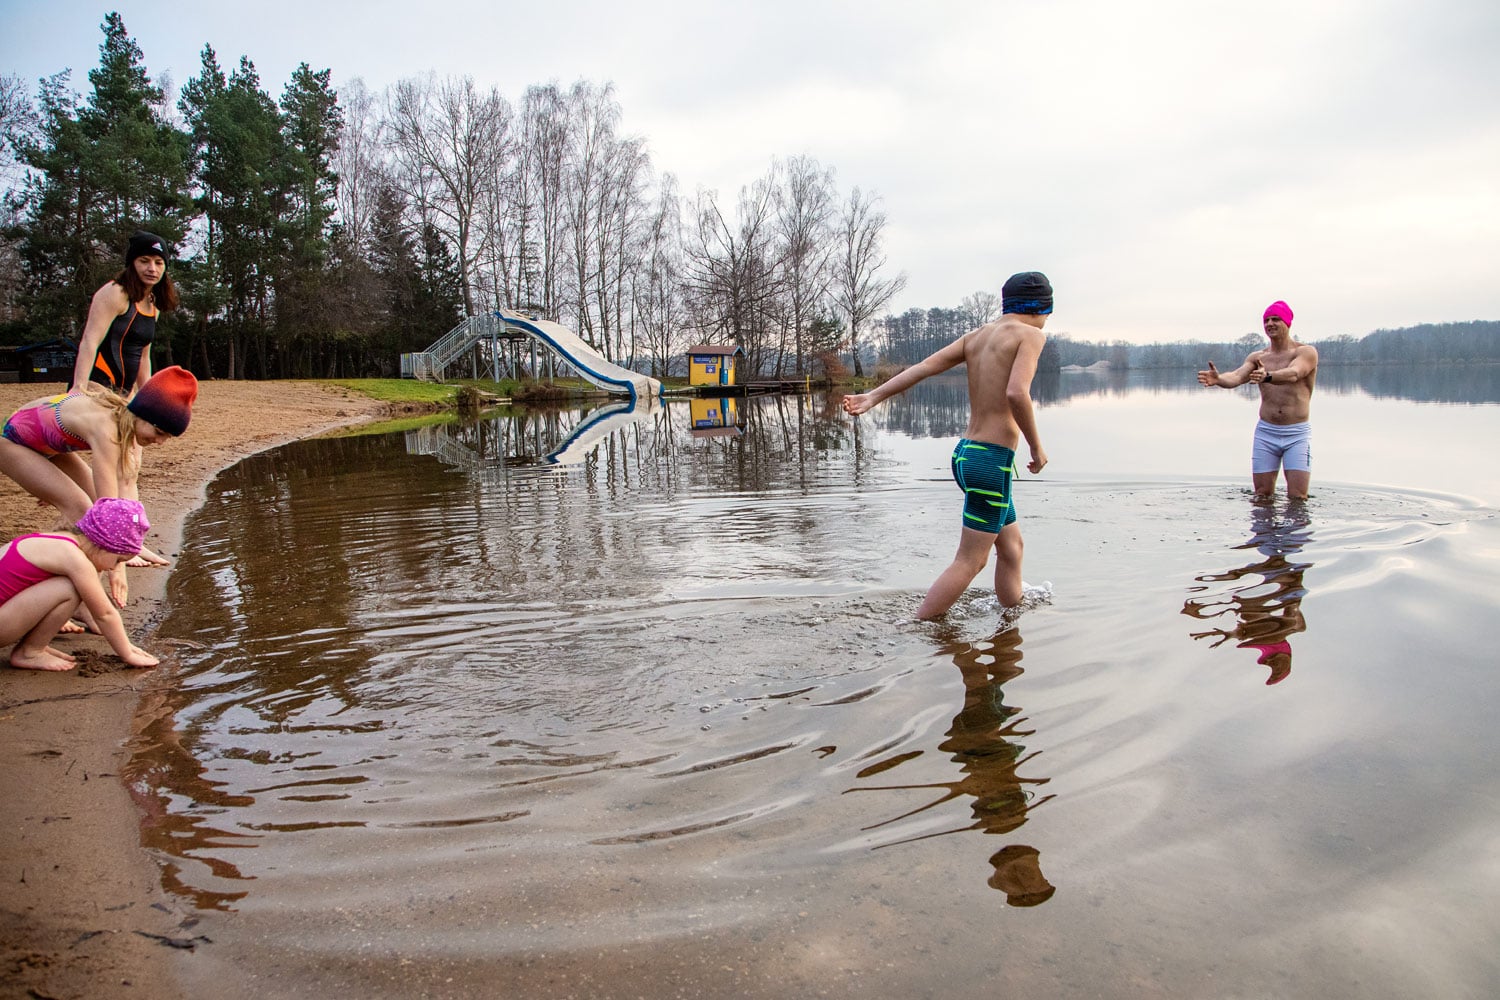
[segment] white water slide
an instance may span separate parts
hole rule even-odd
[[[663,388],[658,380],[632,371],[607,360],[572,331],[558,323],[533,317],[527,317],[499,309],[496,314],[509,328],[524,332],[548,346],[567,361],[589,382],[611,392],[628,392],[631,398],[660,396]]]
[[[663,387],[659,381],[615,364],[605,358],[572,331],[558,323],[505,310],[469,317],[424,352],[402,356],[402,375],[439,380],[447,367],[466,355],[479,342],[502,336],[525,335],[540,343],[561,357],[589,382],[613,394],[628,395],[631,400],[660,396]]]

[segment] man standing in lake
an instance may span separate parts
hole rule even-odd
[[[1023,594],[1021,571],[1023,542],[1012,499],[1015,450],[1023,435],[1031,454],[1028,470],[1037,475],[1048,462],[1038,436],[1029,390],[1045,339],[1043,328],[1053,309],[1053,292],[1047,277],[1039,272],[1023,272],[1010,277],[1002,288],[1002,317],[968,333],[869,392],[842,397],[843,410],[857,416],[928,377],[966,364],[971,414],[966,433],[954,449],[951,464],[953,477],[965,495],[960,547],[952,563],[934,582],[917,612],[917,618],[927,620],[942,617],[987,564],[991,548],[996,552],[995,591],[1002,606],[1019,605]]]
[[[1318,353],[1315,347],[1295,341],[1289,332],[1294,314],[1285,301],[1275,301],[1263,313],[1263,326],[1270,343],[1267,348],[1250,353],[1240,367],[1229,373],[1219,373],[1211,360],[1206,371],[1197,372],[1198,381],[1204,386],[1230,388],[1248,383],[1260,385],[1261,402],[1252,455],[1252,478],[1255,494],[1261,498],[1273,495],[1279,467],[1285,470],[1288,497],[1295,499],[1306,499],[1310,483],[1310,403],[1317,373]]]

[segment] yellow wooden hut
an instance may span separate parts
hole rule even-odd
[[[690,386],[727,386],[736,384],[737,360],[745,355],[743,349],[737,346],[713,345],[697,345],[688,348]]]

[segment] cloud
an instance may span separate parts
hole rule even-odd
[[[256,6],[119,4],[152,72],[185,83],[209,41],[227,64],[249,54],[274,94],[300,61],[379,87],[429,69],[497,86],[512,100],[533,82],[614,81],[628,131],[646,138],[657,170],[675,173],[683,194],[710,187],[729,199],[766,172],[773,157],[807,154],[835,170],[841,191],[856,185],[883,198],[890,268],[910,278],[896,308],[948,306],[1022,268],[1047,270],[1059,290],[1058,327],[1094,339],[1219,339],[1253,329],[1265,299],[1298,296],[1299,331],[1358,334],[1382,325],[1500,317],[1500,288],[1492,279],[1493,238],[1500,229],[1500,79],[1492,55],[1500,46],[1500,6],[1489,0],[1338,0],[1227,5],[1177,0],[1134,5],[1102,0],[897,3],[886,0],[774,0],[739,6],[656,0],[627,5],[577,1],[501,9],[477,0],[433,0],[419,9],[380,0],[316,5],[268,0]],[[76,0],[9,5],[0,68],[33,77],[72,65],[79,88],[96,60],[102,10]]]

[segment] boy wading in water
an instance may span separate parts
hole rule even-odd
[[[1310,484],[1310,405],[1319,361],[1317,349],[1292,339],[1290,328],[1294,313],[1284,300],[1269,305],[1263,313],[1263,328],[1270,346],[1250,353],[1239,368],[1221,374],[1210,360],[1207,370],[1196,373],[1200,384],[1207,387],[1231,388],[1248,383],[1260,386],[1261,402],[1252,451],[1252,484],[1257,497],[1273,496],[1279,468],[1285,471],[1288,498],[1306,499]]]
[[[1037,430],[1029,391],[1045,339],[1043,327],[1054,306],[1049,280],[1041,272],[1023,272],[1010,277],[1002,288],[1003,318],[975,329],[867,393],[844,396],[843,410],[856,416],[931,376],[966,364],[971,415],[965,435],[955,447],[952,459],[953,477],[965,495],[961,536],[956,557],[930,588],[916,615],[921,620],[937,619],[946,613],[986,565],[992,548],[997,556],[994,585],[998,601],[1008,608],[1019,604],[1023,594],[1022,573],[1023,540],[1011,496],[1017,443],[1024,436],[1031,455],[1027,470],[1037,475],[1048,462]]]

